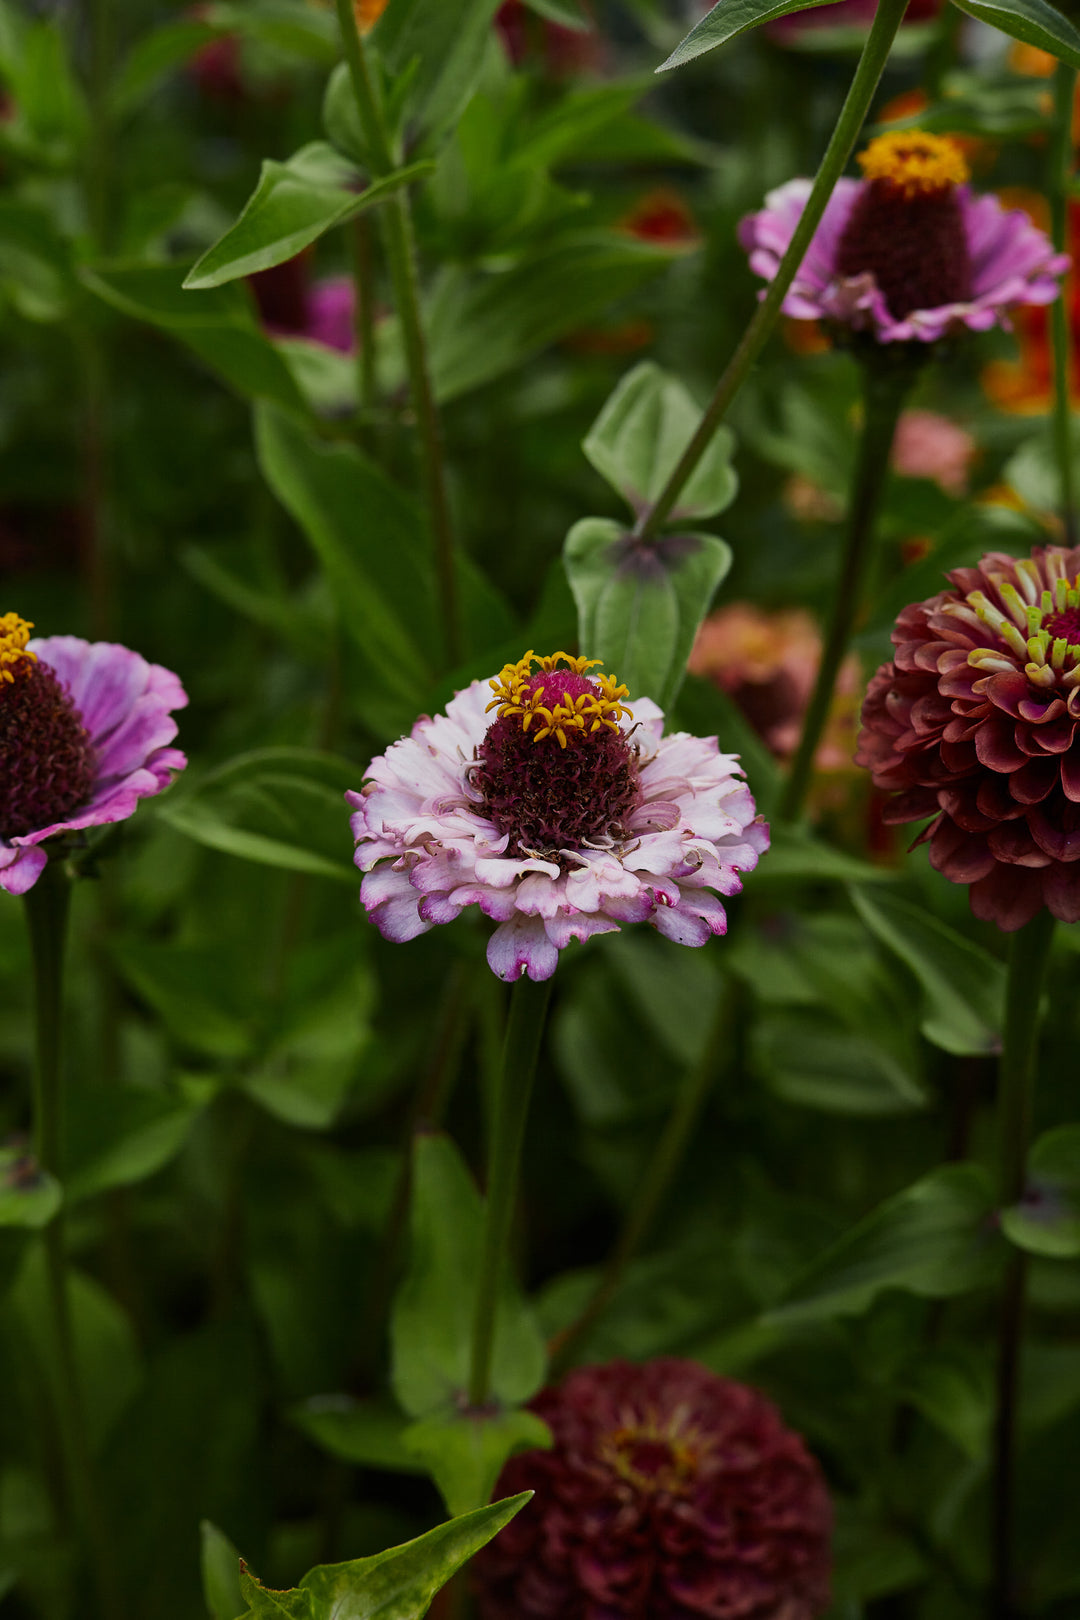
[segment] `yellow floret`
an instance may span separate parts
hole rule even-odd
[[[564,696],[551,706],[544,703],[545,689],[542,683],[530,691],[534,676],[533,665],[539,665],[540,673],[551,673],[562,663],[574,674],[583,675],[603,661],[558,652],[539,657],[531,648],[519,661],[505,665],[499,676],[488,683],[495,695],[486,710],[497,709],[498,719],[520,714],[524,731],[529,732],[535,719],[542,722],[533,733],[535,743],[554,735],[561,748],[567,747],[567,733],[575,731],[595,732],[602,726],[618,731],[618,722],[624,715],[632,718],[632,711],[621,701],[630,694],[626,686],[617,684],[615,677],[603,674],[588,677],[600,690],[591,694],[581,694],[574,698]]]
[[[11,667],[23,661],[36,661],[36,654],[26,649],[33,625],[12,612],[0,616],[0,682],[14,683]]]
[[[955,138],[916,131],[903,131],[883,134],[875,138],[857,158],[867,181],[886,180],[909,197],[945,191],[970,179],[970,169]]]

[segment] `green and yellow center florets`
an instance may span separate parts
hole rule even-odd
[[[0,615],[0,838],[11,839],[56,823],[89,801],[96,777],[93,747],[70,697],[48,665],[40,661],[28,646],[32,624],[12,612]]]
[[[498,711],[477,752],[471,780],[482,793],[484,810],[500,832],[509,835],[511,853],[547,856],[565,869],[574,864],[574,852],[609,847],[628,836],[627,819],[639,801],[637,750],[619,723],[633,714],[624,701],[629,690],[610,675],[590,673],[600,662],[559,652],[538,658],[531,650],[490,682],[494,697],[487,709]]]
[[[1034,686],[1046,688],[1060,686],[1067,689],[1080,685],[1080,578],[1057,577],[1049,589],[1044,587],[1035,563],[1030,559],[1019,559],[1015,566],[1020,588],[1004,576],[991,576],[1006,610],[999,609],[981,590],[968,593],[965,604],[990,628],[1013,656],[1009,657],[1001,646],[975,648],[968,655],[969,664],[988,673],[1015,672],[1018,666]]]

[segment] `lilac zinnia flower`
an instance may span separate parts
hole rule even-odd
[[[319,279],[308,292],[305,324],[302,335],[315,342],[347,354],[355,350],[355,288],[352,278],[344,275]]]
[[[159,793],[186,763],[184,754],[168,746],[178,731],[169,711],[186,706],[187,697],[176,675],[123,646],[65,636],[29,641],[30,624],[11,613],[0,616],[0,887],[17,896],[32,888],[48,861],[42,842],[55,835],[123,820],[133,814],[139,799]]]
[[[626,707],[627,690],[610,676],[585,673],[597,662],[560,653],[538,659],[531,651],[491,682],[476,681],[453,698],[444,715],[418,720],[411,733],[373,761],[362,793],[349,793],[364,907],[387,939],[410,940],[475,905],[498,924],[486,949],[490,968],[503,980],[549,978],[568,941],[619,930],[622,923],[648,922],[677,943],[698,946],[727,929],[720,898],[740,891],[738,872],[752,870],[769,839],[735,757],[719,753],[717,741],[678,734],[663,738],[663,712],[647,698]]]
[[[782,305],[785,314],[800,320],[821,319],[871,334],[878,342],[933,341],[962,326],[979,332],[1007,322],[1006,311],[1015,304],[1048,304],[1059,294],[1059,278],[1070,266],[1069,256],[1055,253],[1049,238],[1021,211],[1006,211],[994,195],[975,196],[965,183],[969,173],[958,145],[950,139],[918,132],[897,132],[877,137],[859,157],[864,180],[840,179]],[[768,194],[765,209],[742,220],[738,234],[756,274],[773,279],[810,194],[811,180],[796,178]]]

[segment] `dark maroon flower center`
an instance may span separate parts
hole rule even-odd
[[[865,182],[837,247],[835,273],[845,278],[872,273],[893,318],[899,321],[914,311],[968,300],[972,292],[971,258],[963,218],[954,188],[911,195],[888,179]]]
[[[1080,608],[1070,607],[1043,620],[1043,627],[1053,639],[1063,638],[1071,645],[1080,644]]]
[[[95,762],[92,744],[74,704],[48,665],[26,658],[11,666],[9,679],[0,682],[0,839],[21,836],[61,820],[90,800],[95,778]]]
[[[528,713],[506,713],[492,723],[479,747],[471,781],[482,792],[484,811],[501,833],[509,834],[511,848],[523,854],[543,854],[566,866],[559,853],[600,846],[628,837],[627,819],[639,801],[637,749],[621,731],[603,723],[592,729],[592,718],[578,728],[559,719],[570,712],[588,708],[603,696],[597,684],[578,672],[560,670],[539,672],[524,685],[523,696]]]
[[[698,1460],[697,1452],[676,1435],[670,1437],[646,1430],[626,1429],[604,1438],[600,1448],[601,1457],[613,1468],[616,1475],[647,1496],[659,1490],[669,1494],[684,1491],[693,1478]]]

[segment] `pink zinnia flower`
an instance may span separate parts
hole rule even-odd
[[[715,1375],[693,1361],[663,1357],[638,1366],[622,1361],[579,1369],[530,1403],[552,1430],[553,1448],[521,1454],[504,1466],[495,1496],[531,1488],[536,1496],[472,1564],[481,1620],[814,1620],[829,1604],[831,1506],[820,1469],[797,1434],[785,1427],[772,1404],[754,1389]]]
[[[42,843],[53,835],[124,820],[134,812],[139,799],[159,793],[186,763],[184,754],[168,746],[178,731],[169,711],[184,707],[188,699],[176,675],[124,647],[65,636],[29,641],[30,624],[10,612],[0,617],[0,886],[16,896],[32,888],[48,861]]]
[[[1069,268],[1069,256],[1055,253],[1049,238],[1022,211],[1006,211],[994,195],[975,196],[965,183],[969,173],[959,145],[948,138],[910,131],[879,135],[859,157],[864,180],[840,179],[782,306],[795,319],[821,319],[871,334],[878,342],[933,341],[963,326],[979,332],[1007,322],[1006,310],[1017,304],[1047,304],[1059,294],[1059,277]],[[742,220],[739,235],[755,273],[771,281],[791,239],[812,187],[809,179],[795,179],[768,194],[765,209]]]
[[[902,412],[898,422],[891,453],[892,468],[901,476],[927,479],[937,483],[946,494],[960,499],[967,491],[970,465],[977,451],[976,441],[967,431],[951,420],[933,411],[922,409],[910,409]]]
[[[867,689],[857,761],[871,770],[875,785],[897,795],[884,809],[884,820],[892,825],[934,817],[916,842],[929,841],[930,863],[952,881],[969,885],[974,915],[1010,932],[1026,924],[1044,905],[1063,922],[1080,921],[1080,551],[1050,546],[1021,559],[992,552],[976,566],[947,574],[953,588],[903,610],[893,631],[894,660],[880,667]]]
[[[739,872],[752,870],[769,839],[735,757],[719,753],[717,741],[680,733],[664,738],[662,711],[647,698],[626,707],[627,690],[609,676],[586,673],[597,662],[559,652],[539,660],[531,651],[491,682],[476,681],[450,701],[445,715],[420,719],[407,737],[372,762],[363,792],[349,794],[363,904],[385,938],[409,940],[475,906],[498,924],[487,946],[488,965],[504,980],[549,978],[568,941],[618,930],[623,923],[648,922],[671,940],[696,947],[727,928],[720,896],[740,891]]]
[[[353,352],[356,346],[355,323],[355,287],[353,279],[345,274],[318,279],[307,293],[306,316],[301,335],[312,341],[347,354]]]

